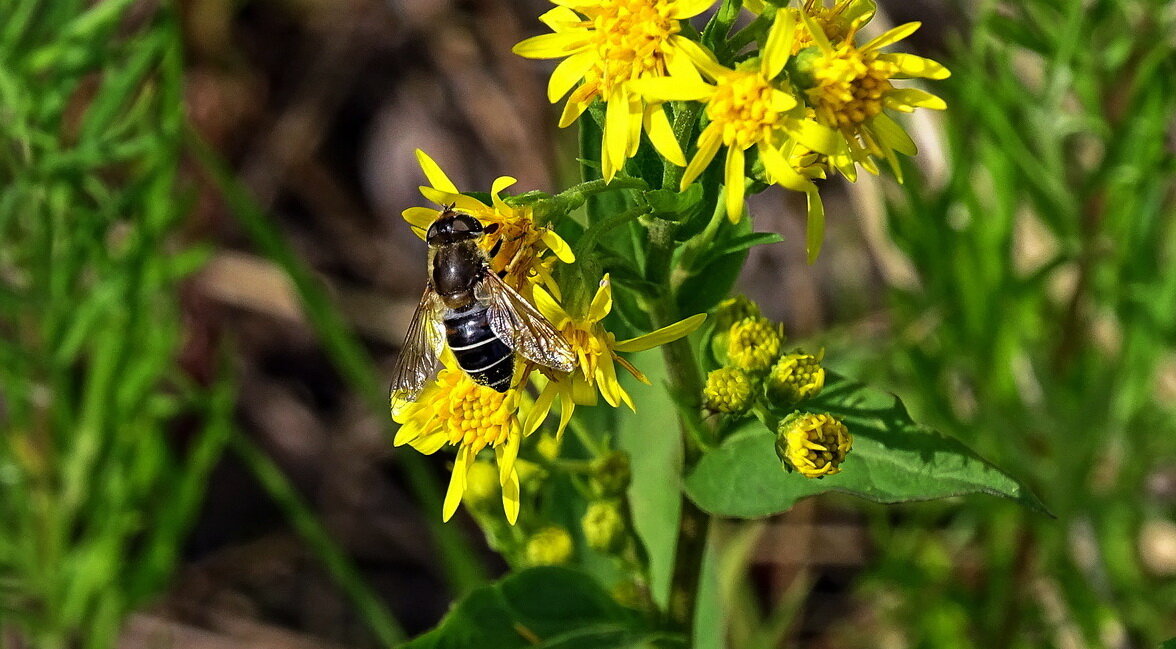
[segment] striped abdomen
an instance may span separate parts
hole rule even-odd
[[[503,393],[510,387],[514,368],[514,352],[492,330],[489,323],[486,306],[477,302],[466,308],[447,310],[443,318],[448,343],[462,369],[476,382]]]

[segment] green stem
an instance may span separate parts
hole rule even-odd
[[[668,614],[670,623],[688,637],[692,635],[702,562],[710,519],[683,494],[681,498],[681,513],[672,575]],[[672,390],[676,393],[679,420],[682,428],[684,453],[683,474],[689,472],[697,462],[702,452],[701,440],[709,440],[710,432],[701,416],[701,396],[703,381],[700,367],[691,344],[687,338],[682,338],[662,346]],[[649,230],[651,249],[647,258],[646,275],[649,281],[663,289],[659,298],[652,303],[652,310],[656,326],[666,326],[679,318],[675,292],[670,282],[673,263],[675,222],[654,221]]]

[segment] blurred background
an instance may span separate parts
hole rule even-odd
[[[519,190],[556,190],[576,180],[574,130],[560,132],[544,91],[550,64],[512,56],[511,45],[542,30],[540,0],[189,0],[171,8],[132,0],[6,0],[0,34],[0,422],[0,647],[377,647],[423,632],[438,621],[455,595],[506,570],[463,512],[442,528],[436,509],[449,459],[392,450],[385,389],[400,340],[424,283],[424,246],[401,221],[400,210],[423,203],[414,148],[424,148],[462,188],[486,189],[498,174],[516,176]],[[946,115],[915,115],[910,128],[921,149],[901,187],[888,177],[824,183],[830,222],[823,255],[813,267],[803,261],[803,207],[792,194],[769,192],[751,200],[756,229],[782,232],[786,242],[754,251],[739,285],[798,342],[825,347],[828,366],[899,393],[916,418],[959,438],[1033,487],[1056,519],[989,497],[886,508],[836,496],[810,500],[772,521],[718,525],[708,595],[719,613],[702,636],[711,647],[1152,647],[1176,633],[1176,419],[1176,7],[1163,0],[881,1],[877,29],[915,19],[924,23],[905,48],[945,62],[954,76],[930,89],[949,101]]]

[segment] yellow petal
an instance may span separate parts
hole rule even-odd
[[[807,260],[809,264],[814,263],[819,254],[823,240],[825,217],[824,207],[818,191],[814,186],[810,191],[806,192],[807,206],[806,246]]]
[[[884,144],[888,147],[909,156],[917,155],[917,146],[903,128],[893,119],[884,113],[880,113],[871,120],[870,126]]]
[[[565,59],[558,64],[550,76],[547,88],[547,95],[550,102],[555,103],[575,86],[592,66],[597,59],[592,52],[581,52]]]
[[[623,166],[628,145],[629,133],[628,115],[629,107],[629,95],[626,84],[622,84],[615,89],[606,106],[603,138],[604,146],[603,157],[607,158],[612,165],[613,172]],[[606,175],[606,180],[611,180],[611,175]]]
[[[636,352],[648,350],[683,337],[691,333],[699,327],[707,317],[705,313],[700,313],[649,333],[627,340],[616,343],[614,349],[620,352]]]
[[[698,149],[683,173],[680,190],[685,190],[707,167],[713,159],[722,142],[722,132],[721,127],[717,122],[713,122],[701,132],[698,141]]]
[[[556,32],[566,31],[571,27],[577,26],[583,21],[574,11],[567,7],[558,6],[538,16],[539,21],[546,25]]]
[[[589,307],[586,319],[590,322],[598,322],[610,313],[612,308],[612,296],[610,276],[606,273],[600,281],[598,289]]]
[[[529,38],[515,45],[512,50],[515,54],[528,58],[560,58],[576,53],[589,46],[591,37],[586,31],[579,30],[575,31],[544,34]]]
[[[504,511],[508,521],[512,526],[516,524],[520,509],[520,484],[517,471],[512,470],[507,481],[502,487],[502,495]]]
[[[398,447],[411,442],[417,438],[422,432],[420,428],[416,426],[406,425],[401,425],[396,434],[393,441],[394,446]]]
[[[767,79],[772,79],[781,73],[790,56],[795,30],[795,20],[792,11],[785,10],[776,12],[774,20],[761,54],[761,68]]]
[[[410,443],[414,449],[423,454],[430,455],[436,452],[448,443],[448,436],[442,432],[436,432],[417,439]]]
[[[715,4],[715,0],[679,0],[672,4],[667,13],[668,17],[676,19],[684,19],[693,17],[698,15],[709,9]]]
[[[636,154],[640,144],[644,113],[642,98],[637,94],[631,91],[627,93],[628,109],[628,147],[625,153],[625,158],[627,159],[632,157]]]
[[[470,196],[461,194],[441,191],[428,186],[420,186],[418,188],[422,195],[428,200],[441,205],[445,205],[454,204],[457,209],[468,212],[475,213],[479,211],[487,209],[487,206],[480,201]]]
[[[508,215],[512,213],[511,209],[506,204],[500,196],[500,193],[507,188],[518,182],[515,178],[507,176],[502,176],[495,179],[492,184],[491,191],[491,196],[494,207],[501,214]]]
[[[717,79],[724,74],[732,72],[719,63],[713,53],[700,44],[682,35],[673,35],[670,40],[671,46],[686,54],[701,71],[712,79]]]
[[[844,139],[839,132],[810,119],[800,119],[787,121],[784,127],[791,137],[804,146],[815,151],[829,155],[836,154],[844,149]]]
[[[575,262],[575,256],[569,244],[553,230],[549,229],[544,229],[541,235],[541,239],[549,250],[551,250],[560,261],[571,264]]]
[[[572,395],[571,386],[564,385],[559,389],[560,403],[560,420],[556,435],[557,440],[561,439],[572,416],[575,408],[575,401]]]
[[[863,52],[882,48],[902,40],[916,31],[920,28],[921,22],[910,22],[893,28],[880,35],[859,48]]]
[[[596,372],[595,380],[601,395],[610,406],[614,407],[618,407],[623,400],[620,393],[622,391],[616,377],[614,365],[610,355],[602,355],[598,362]]]
[[[891,63],[897,66],[901,73],[894,78],[913,78],[942,79],[950,77],[950,71],[940,63],[930,59],[910,54],[900,53],[885,53],[878,56],[879,60]]]
[[[758,148],[761,160],[764,164],[766,170],[774,182],[794,191],[806,191],[813,186],[809,180],[796,171],[779,150],[769,145],[761,144]]]
[[[665,63],[667,72],[666,76],[690,80],[701,80],[701,76],[696,66],[688,55],[683,51],[670,47],[665,55]],[[683,37],[675,36],[671,38],[681,38]]]
[[[645,129],[656,150],[664,157],[672,163],[678,166],[685,166],[686,162],[684,154],[675,136],[671,125],[664,108],[660,105],[651,105],[646,109],[645,118]]]
[[[744,151],[736,146],[729,146],[725,166],[725,181],[726,207],[728,217],[732,222],[737,223],[742,215],[745,189],[745,177],[744,173],[745,161]]]
[[[439,210],[421,207],[412,207],[406,209],[402,212],[402,216],[411,227],[413,232],[418,235],[423,240],[427,230],[436,219],[439,214]]]
[[[937,110],[945,110],[948,105],[940,98],[925,91],[914,88],[903,88],[887,93],[884,97],[884,102],[887,107],[906,112],[912,112],[915,107],[919,107]]]
[[[468,471],[472,458],[472,454],[469,447],[463,445],[459,449],[443,505],[443,521],[447,521],[452,517],[461,501],[465,488]]]
[[[765,7],[763,0],[743,0],[743,7],[753,13],[760,14],[764,11]]]
[[[576,122],[592,102],[588,101],[574,101],[570,98],[566,103],[560,117],[558,125],[561,128],[565,128]]]
[[[529,436],[539,428],[548,415],[551,407],[558,392],[558,387],[559,383],[556,381],[548,381],[529,411],[523,426],[523,432],[525,436]]]
[[[570,316],[566,312],[553,297],[549,294],[547,290],[541,286],[536,286],[534,290],[534,303],[537,309],[557,328],[561,327],[570,320]]]
[[[798,105],[798,101],[795,96],[772,87],[770,93],[771,109],[781,113],[790,111]]]
[[[680,101],[703,100],[713,95],[715,87],[698,79],[693,80],[673,77],[649,77],[630,82],[632,90],[652,101]]]
[[[505,444],[495,447],[495,451],[496,459],[500,474],[500,484],[505,485],[511,473],[513,473],[518,454],[522,436],[517,431],[513,431],[507,435],[507,440]]]
[[[436,189],[445,192],[456,194],[460,193],[456,187],[435,161],[422,150],[418,148],[415,151],[416,157],[421,168],[432,186]]]

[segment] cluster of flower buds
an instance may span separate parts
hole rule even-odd
[[[813,354],[800,349],[784,351],[785,338],[781,327],[764,316],[757,305],[743,296],[722,301],[715,316],[710,342],[711,355],[720,366],[708,374],[702,396],[702,405],[707,412],[737,418],[753,412],[775,425],[777,453],[788,471],[796,470],[806,477],[820,477],[837,473],[852,445],[852,437],[843,423],[830,414],[816,414],[795,410],[797,406],[817,396],[825,385],[826,373],[822,364],[823,350]],[[777,425],[771,412],[794,410]]]

